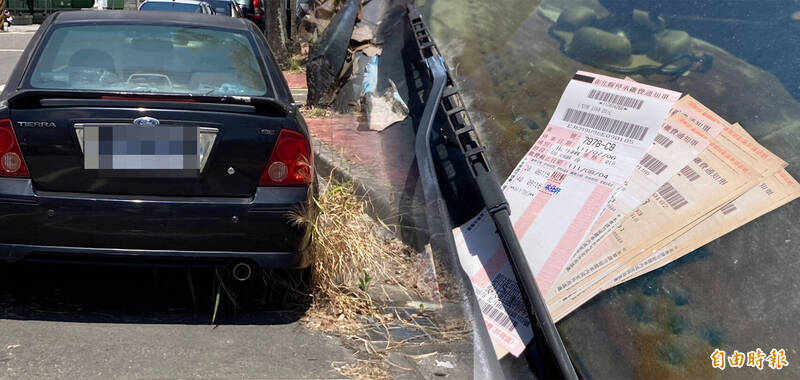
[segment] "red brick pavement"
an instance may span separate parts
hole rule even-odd
[[[319,119],[306,118],[306,122],[312,136],[326,145],[349,162],[369,172],[383,185],[393,185],[397,187],[402,187],[406,179],[408,168],[411,164],[407,155],[408,148],[399,146],[408,143],[396,141],[391,131],[377,132],[368,128],[368,123],[365,116],[355,115],[336,115],[329,118]],[[283,72],[290,87],[294,89],[307,87],[305,74],[291,74]],[[348,170],[344,167],[339,169]]]
[[[307,86],[306,77],[306,73],[296,73],[282,72],[287,82],[289,88],[306,88]]]
[[[358,117],[351,115],[341,115],[323,119],[306,119],[306,122],[313,137],[321,141],[349,161],[368,170],[377,177],[387,179],[386,167],[384,160],[381,138],[377,132],[368,129],[367,122],[364,117]]]

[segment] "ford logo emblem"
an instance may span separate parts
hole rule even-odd
[[[135,126],[146,127],[155,127],[159,125],[160,124],[159,120],[151,117],[139,117],[134,120],[133,123]]]

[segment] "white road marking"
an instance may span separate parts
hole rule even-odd
[[[0,52],[22,52],[25,50],[21,49],[0,49]]]
[[[5,84],[1,84],[3,85],[0,85],[0,91],[1,93],[4,89],[6,85]]]

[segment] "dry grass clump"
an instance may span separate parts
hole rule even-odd
[[[332,118],[339,115],[337,113],[327,108],[307,105],[300,108],[299,110],[302,116],[306,119],[317,119]]]
[[[309,327],[342,337],[345,344],[356,351],[354,361],[347,363],[331,363],[344,376],[360,379],[379,379],[392,378],[388,368],[392,366],[408,370],[388,360],[388,353],[411,343],[391,337],[390,330],[405,326],[422,331],[429,339],[439,342],[448,342],[462,337],[464,326],[442,329],[435,326],[421,326],[413,319],[388,310],[382,310],[382,305],[373,301],[370,291],[377,296],[387,283],[409,294],[417,285],[418,270],[412,259],[413,250],[392,236],[390,228],[380,221],[373,220],[367,213],[368,203],[366,197],[357,195],[355,186],[351,183],[332,180],[321,189],[315,201],[318,211],[312,216],[298,217],[298,222],[310,223],[313,235],[312,252],[313,259],[311,279],[311,305],[303,320]],[[375,342],[366,332],[379,326],[384,336]]]
[[[357,194],[353,183],[332,181],[319,194],[315,201],[318,212],[306,222],[311,224],[313,236],[312,255],[312,303],[303,321],[312,328],[343,337],[358,351],[352,363],[332,363],[342,375],[354,378],[382,379],[390,377],[382,352],[386,347],[375,347],[365,334],[366,330],[375,325],[387,325],[394,316],[382,313],[369,294],[370,287],[386,281],[402,286],[394,271],[408,266],[410,252],[408,247],[394,238],[388,237],[389,227],[370,218],[366,212],[368,204],[366,198]]]
[[[353,379],[362,380],[387,379],[391,379],[393,378],[384,362],[380,360],[368,360],[356,359],[354,362],[346,364],[344,366],[336,368],[342,375]]]
[[[380,229],[389,229],[384,225],[377,223],[366,214],[367,203],[364,197],[357,196],[353,183],[331,182],[315,201],[319,211],[311,223],[313,234],[312,257],[312,313],[318,312],[335,319],[338,331],[349,322],[359,323],[363,317],[382,318],[366,290],[377,278],[384,279],[391,277],[388,269],[396,265],[401,265],[407,248],[401,242],[386,239]]]

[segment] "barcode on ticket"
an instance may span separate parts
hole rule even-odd
[[[603,116],[570,108],[569,107],[564,116],[563,121],[570,123],[576,124],[593,129],[614,134],[620,136],[643,140],[649,129],[643,126],[619,120],[613,119]]]
[[[592,99],[598,100],[602,102],[608,102],[616,105],[638,109],[640,109],[644,102],[643,100],[633,98],[602,91],[594,89],[592,89],[589,93],[588,97]]]
[[[514,330],[514,324],[506,313],[502,310],[498,308],[494,305],[484,301],[480,298],[478,299],[482,314],[488,317],[499,324],[507,330]]]
[[[692,182],[698,179],[700,175],[696,173],[693,169],[688,166],[685,166],[684,168],[680,170],[680,174],[684,175],[690,182]]]
[[[672,209],[677,210],[689,203],[670,183],[666,183],[661,186],[657,192],[668,204]]]
[[[501,273],[497,273],[491,280],[491,286],[484,288],[475,288],[477,297],[482,314],[490,318],[508,330],[514,330],[516,326],[521,325],[529,328],[530,324],[518,284]]]
[[[646,153],[640,163],[643,166],[652,172],[657,175],[661,173],[665,169],[668,167],[668,166],[659,160],[649,154]]]
[[[720,209],[723,214],[723,215],[727,215],[736,210],[738,209],[734,203],[730,203],[724,206]]]
[[[661,134],[657,134],[654,141],[659,144],[667,148],[673,143],[673,141],[667,137]]]

